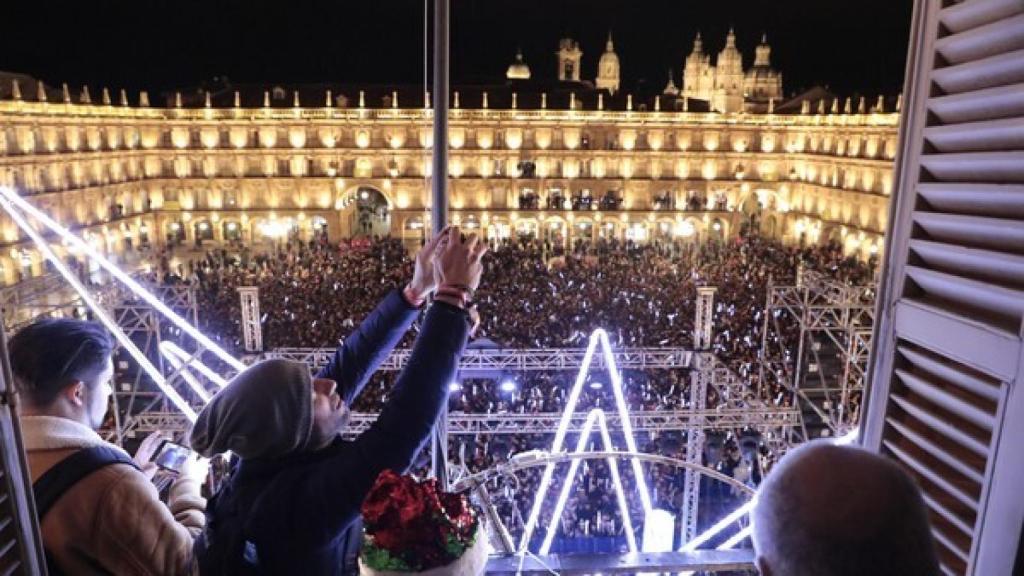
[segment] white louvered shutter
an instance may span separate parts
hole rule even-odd
[[[870,395],[864,425],[864,443],[900,462],[919,481],[928,505],[944,574],[991,576],[1012,574],[1024,516],[1024,418],[1022,324],[1024,320],[1024,0],[918,0],[914,13],[896,177],[886,268],[879,294],[879,321],[872,358]]]

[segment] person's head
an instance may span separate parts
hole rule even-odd
[[[94,429],[99,428],[107,411],[112,388],[110,382],[113,375],[112,354],[114,342],[110,334],[99,324],[69,319],[42,319],[18,331],[9,342],[9,352],[15,386],[22,400],[25,414],[58,416],[78,421]]]
[[[235,377],[200,413],[191,433],[191,446],[206,458],[229,450],[246,459],[266,459],[325,448],[338,437],[348,420],[349,409],[336,390],[336,384],[333,380],[311,377],[306,364],[280,359],[273,359],[254,364]]]
[[[891,460],[859,448],[837,446],[825,441],[816,441],[797,448],[786,455],[759,488],[757,504],[752,514],[754,547],[758,569],[765,576],[928,575],[938,574],[938,565],[923,501],[915,482]]]

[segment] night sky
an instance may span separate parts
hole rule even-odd
[[[0,37],[0,70],[27,73],[57,86],[62,82],[157,92],[196,85],[217,75],[239,83],[343,83],[404,84],[423,82],[423,0],[351,0],[317,1],[203,0],[65,1],[11,1],[4,9]],[[500,81],[517,48],[521,47],[535,78],[554,78],[558,38],[569,34],[582,44],[584,78],[593,80],[607,32],[611,28],[621,61],[623,89],[644,84],[663,87],[672,68],[677,85],[696,30],[702,30],[706,49],[721,50],[728,27],[734,24],[746,67],[752,63],[753,49],[763,32],[768,32],[774,66],[783,71],[786,93],[822,83],[838,93],[893,94],[902,87],[912,0],[452,0],[452,83]]]

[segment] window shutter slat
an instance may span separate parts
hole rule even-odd
[[[940,152],[963,152],[1014,149],[1024,147],[1024,118],[1006,118],[996,120],[961,123],[930,127],[925,130],[925,140]]]
[[[943,449],[937,444],[927,439],[922,435],[905,426],[898,421],[890,418],[886,421],[897,430],[899,431],[902,436],[947,465],[955,469],[962,474],[979,483],[983,482],[983,473],[977,471]]]
[[[932,355],[926,354],[908,346],[898,346],[898,352],[905,357],[917,368],[977,396],[980,400],[992,403],[997,403],[1000,397],[1000,388],[998,384],[984,381],[983,377],[966,373],[962,367],[955,366]]]
[[[980,456],[985,457],[988,453],[987,446],[972,436],[967,434],[932,414],[904,396],[893,394],[892,401],[914,418],[932,430]]]
[[[937,539],[940,544],[952,552],[965,563],[969,561],[969,550],[964,550],[963,547],[955,543],[938,528],[933,529],[933,536]]]
[[[921,164],[934,179],[941,181],[1011,182],[1016,183],[1024,183],[1024,152],[1009,151],[1005,152],[978,152],[939,154],[925,154],[921,156]]]
[[[968,183],[921,183],[917,189],[918,194],[925,199],[934,211],[973,215],[996,215],[1001,218],[1024,218],[1024,186],[1016,185]]]
[[[973,531],[972,527],[956,514],[955,514],[947,507],[938,502],[927,494],[922,495],[926,505],[934,515],[950,525],[957,528],[965,537],[973,538]]]
[[[958,396],[944,391],[923,379],[905,370],[899,369],[895,373],[909,389],[942,408],[972,423],[990,433],[994,427],[994,418],[991,413],[973,406]],[[981,450],[980,454],[985,455],[985,443],[979,443]]]
[[[955,242],[989,248],[1019,250],[1024,249],[1024,224],[1018,220],[982,217],[970,215],[948,214],[928,212],[919,212],[913,215],[914,223],[918,224],[931,238],[951,242]]]
[[[1021,317],[1024,313],[1024,292],[994,285],[944,273],[917,266],[906,266],[906,275],[923,293],[913,299],[933,303],[940,301],[949,306],[949,310],[966,318],[975,318],[1012,333],[1019,331]]]
[[[933,82],[947,94],[952,94],[1024,82],[1024,49],[956,66],[945,67],[934,72],[932,78]]]
[[[909,468],[931,483],[935,485],[947,495],[953,498],[962,504],[976,511],[977,503],[974,498],[950,482],[944,477],[927,466],[891,441],[883,441],[884,445],[901,461]]]
[[[937,53],[949,63],[954,65],[979,60],[996,55],[1024,48],[1024,15],[1016,15],[996,20],[996,21],[947,36],[936,42],[935,47]]]
[[[939,20],[945,28],[954,33],[981,26],[1005,18],[1013,16],[1021,11],[1021,6],[1019,0],[977,0],[972,2],[962,2],[953,4],[946,8],[942,9],[939,15]]]
[[[935,97],[929,100],[929,108],[943,123],[967,122],[991,118],[1003,118],[1024,115],[1024,83]]]
[[[1018,285],[1024,282],[1024,257],[987,250],[969,248],[954,244],[921,240],[912,240],[910,250],[924,261],[929,267],[942,270],[955,270],[968,274],[972,277],[994,282],[1012,283]]]

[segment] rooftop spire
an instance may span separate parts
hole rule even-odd
[[[611,30],[609,30],[607,39],[606,44],[606,52],[613,52],[614,50],[614,46],[613,41],[612,34]]]

